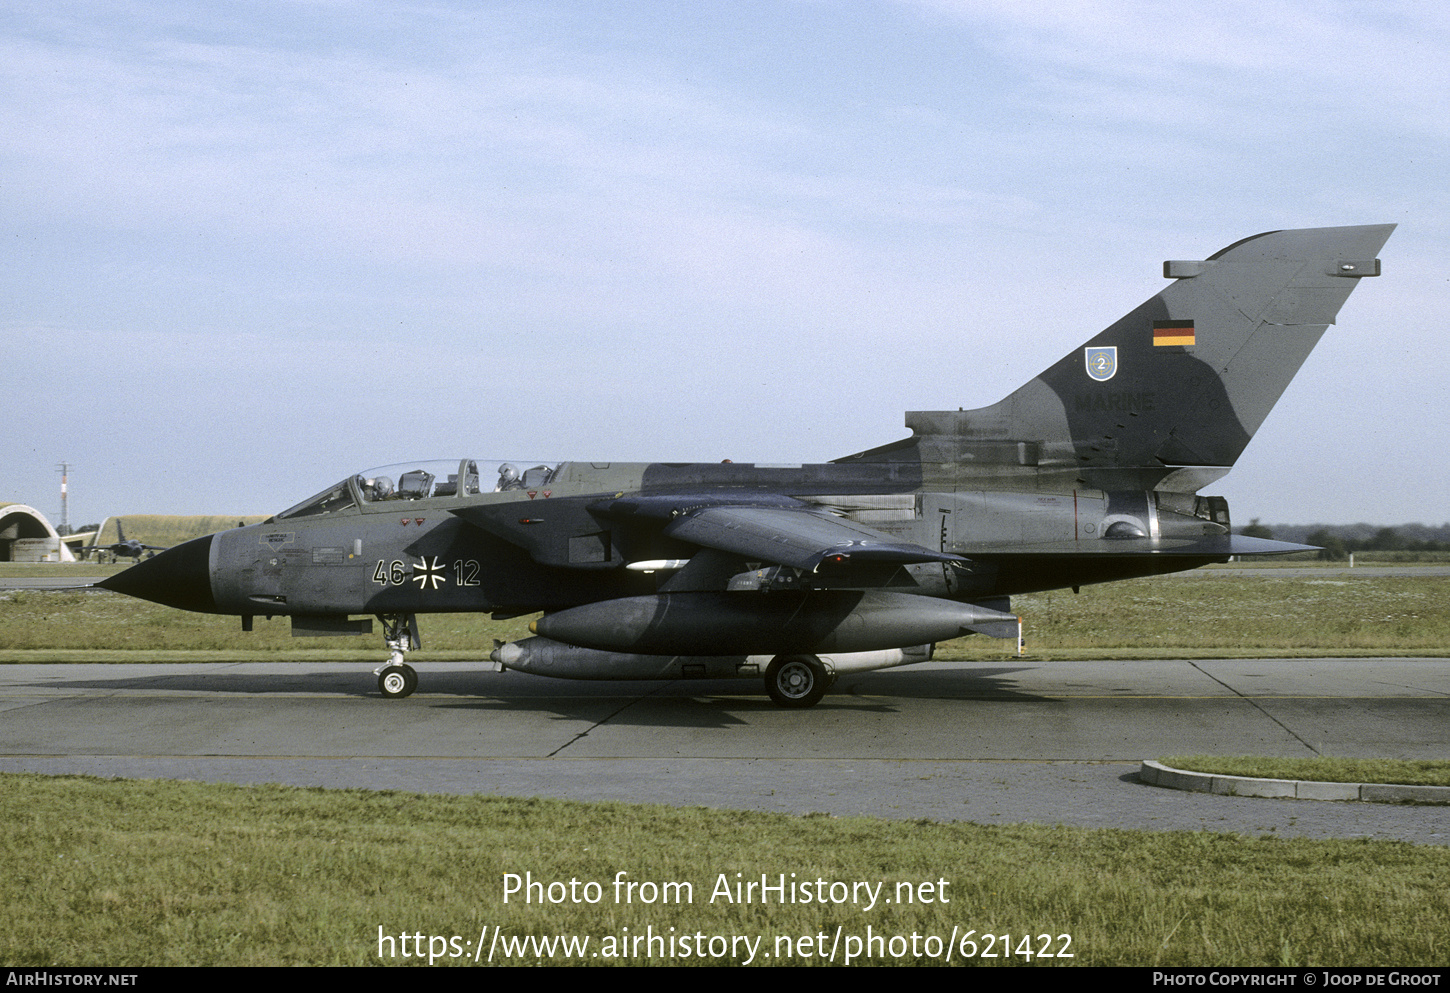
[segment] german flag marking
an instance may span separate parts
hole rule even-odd
[[[1195,345],[1196,338],[1193,320],[1153,321],[1153,346],[1168,346],[1191,347]]]

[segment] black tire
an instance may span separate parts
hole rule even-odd
[[[381,694],[386,698],[403,698],[412,694],[417,688],[418,678],[416,672],[410,665],[388,665],[379,674],[378,684]]]
[[[798,709],[809,708],[819,702],[828,687],[829,679],[825,668],[816,657],[807,655],[776,657],[770,664],[766,672],[765,681],[767,691],[775,703],[783,707]]]

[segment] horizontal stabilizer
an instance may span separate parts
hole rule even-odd
[[[983,559],[1005,556],[1022,556],[1037,557],[1063,555],[1108,557],[1154,555],[1166,557],[1185,557],[1209,559],[1225,559],[1230,556],[1287,554],[1297,552],[1319,551],[1319,547],[1232,534],[1222,534],[1168,539],[1133,538],[1029,543],[1012,542],[971,544],[962,547],[965,554],[972,559]]]
[[[1227,545],[1227,555],[1273,555],[1306,552],[1321,551],[1320,547],[1233,534],[1216,537],[1215,542]]]

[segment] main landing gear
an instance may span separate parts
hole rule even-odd
[[[766,689],[775,703],[783,707],[801,709],[808,708],[818,703],[834,679],[817,657],[810,655],[778,656],[768,666],[765,677]]]
[[[390,650],[389,664],[374,671],[378,678],[379,691],[385,698],[402,698],[410,695],[417,689],[418,679],[416,671],[404,661],[405,653],[421,646],[415,616],[411,614],[378,615],[384,627],[385,646]]]

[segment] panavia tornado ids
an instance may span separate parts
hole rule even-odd
[[[1228,471],[1359,281],[1380,274],[1379,254],[1393,224],[1275,231],[1242,240],[1200,261],[1166,261],[1164,289],[997,404],[973,410],[908,412],[909,438],[822,464],[780,465],[469,459],[410,463],[354,474],[265,522],[188,541],[101,582],[110,590],[188,610],[239,615],[248,631],[255,615],[290,615],[295,636],[367,633],[378,616],[391,658],[376,674],[383,696],[407,697],[419,679],[403,654],[419,646],[417,614],[480,611],[505,618],[541,612],[522,641],[495,644],[491,660],[500,668],[578,679],[762,678],[773,700],[786,707],[813,706],[839,674],[925,661],[936,643],[974,633],[1015,638],[1012,595],[1186,570],[1237,555],[1296,551],[1307,547],[1232,534],[1226,501],[1198,492]]]
[[[124,534],[123,522],[117,518],[117,531],[119,540],[115,543],[100,545],[93,543],[80,549],[83,556],[95,553],[108,552],[116,559],[125,557],[139,559],[148,551],[153,555],[157,552],[167,550],[170,546],[158,546],[145,544],[135,539],[127,539]]]

